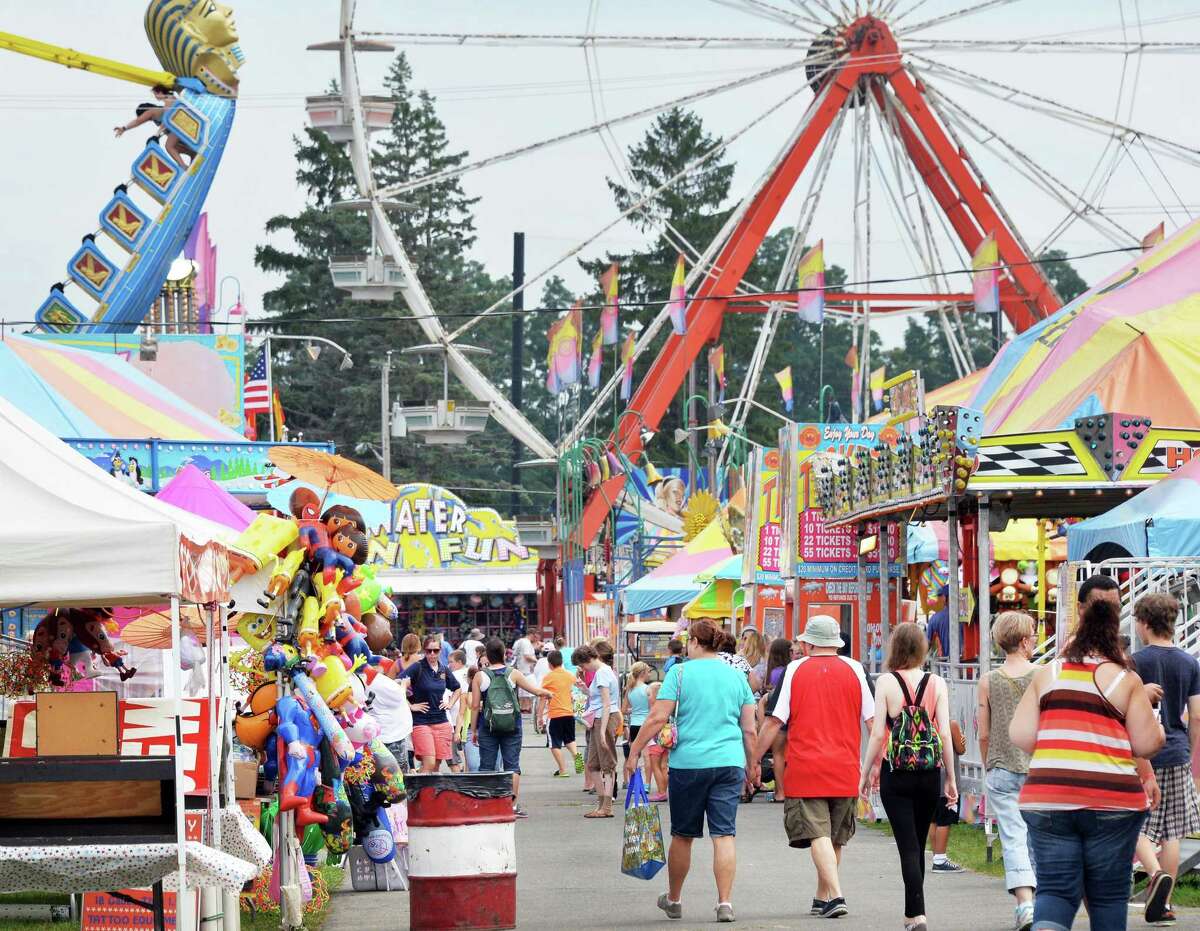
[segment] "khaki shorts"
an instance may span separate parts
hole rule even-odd
[[[856,832],[857,798],[789,798],[785,800],[784,823],[790,846],[794,848],[809,848],[813,840],[824,837],[829,838],[836,847],[845,846]]]
[[[617,767],[616,738],[620,723],[620,714],[610,713],[608,723],[607,732],[602,731],[602,718],[598,716],[589,729],[586,766],[588,770],[605,773],[615,773]]]

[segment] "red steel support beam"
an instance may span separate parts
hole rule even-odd
[[[726,299],[709,296],[732,294],[741,281],[776,216],[863,72],[863,67],[850,62],[821,91],[805,115],[805,126],[745,211],[713,263],[718,274],[705,277],[687,309],[687,330],[682,336],[672,332],[633,395],[613,440],[631,457],[641,446],[640,429],[642,421],[651,429],[656,429],[695,359],[718,332],[726,309]],[[591,542],[602,525],[616,489],[601,488],[594,491],[581,516],[580,539]]]
[[[919,90],[905,70],[897,69],[888,76],[898,98],[905,108],[982,232],[995,234],[1001,263],[1009,266],[1005,271],[1028,303],[1025,307],[1009,307],[1005,312],[1019,334],[1039,320],[1052,314],[1061,306],[1049,284],[1025,252],[990,201],[980,184],[946,134]],[[978,243],[973,246],[964,240],[964,245],[973,252]]]

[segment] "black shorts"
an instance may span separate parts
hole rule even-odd
[[[959,823],[960,817],[958,808],[960,803],[957,800],[954,806],[949,806],[946,796],[940,796],[935,813],[935,825],[939,827],[948,827]]]
[[[562,748],[576,741],[576,721],[573,715],[550,718],[548,730],[552,748]]]

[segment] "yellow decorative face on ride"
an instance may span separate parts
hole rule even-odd
[[[211,0],[150,0],[144,19],[147,36],[163,68],[179,76],[196,78],[202,82],[210,93],[230,97],[236,96],[238,88],[237,72],[244,60],[240,47],[231,8]]]

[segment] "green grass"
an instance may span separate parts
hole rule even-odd
[[[997,877],[1002,879],[1004,875],[1002,852],[998,834],[993,833],[992,862],[987,861],[987,838],[981,826],[961,824],[952,827],[947,852],[949,857],[972,871]],[[1200,907],[1200,877],[1193,873],[1179,880],[1171,903],[1183,907]],[[886,822],[877,823],[867,822],[868,826],[891,836],[890,825]],[[1142,880],[1134,888],[1139,891],[1146,884]]]
[[[0,931],[68,931],[79,926],[69,921],[53,922],[10,920],[0,918]],[[68,904],[68,896],[55,893],[22,892],[16,893],[0,894],[0,904]],[[241,927],[246,931],[276,931],[279,926],[279,910],[257,912],[253,917],[243,910],[241,918]],[[320,870],[330,891],[332,904],[332,893],[339,889],[344,879],[344,871],[341,867],[321,866]],[[328,916],[331,907],[327,907],[318,914],[306,917],[304,927],[310,931],[319,931]]]

